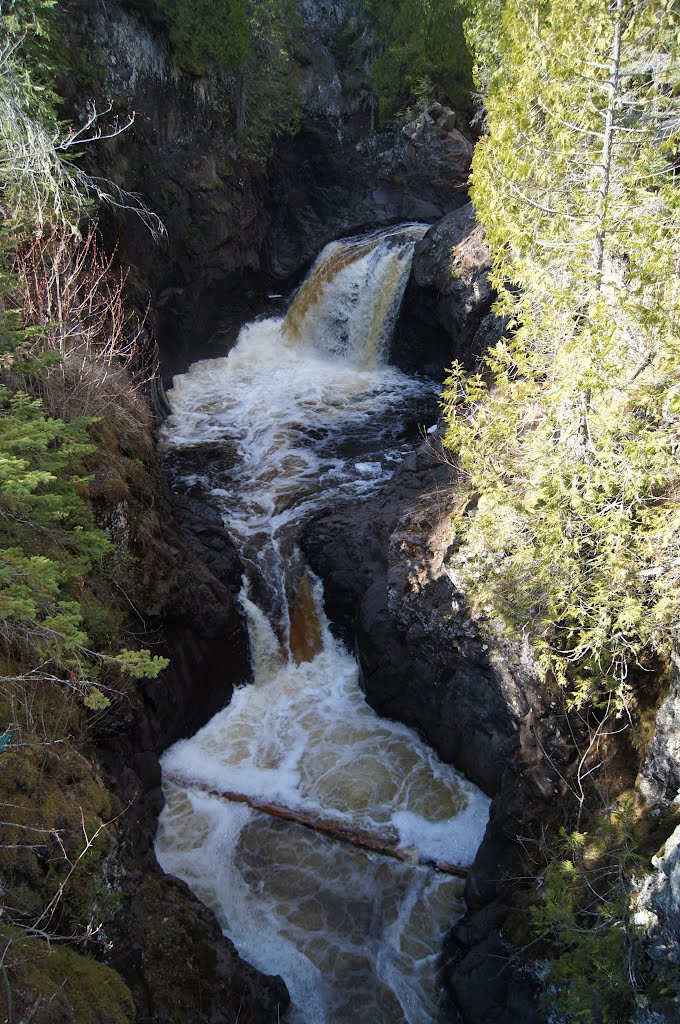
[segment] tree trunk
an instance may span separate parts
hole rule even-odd
[[[465,878],[469,873],[469,867],[436,860],[422,855],[413,847],[403,848],[383,837],[377,836],[342,821],[325,818],[305,811],[297,810],[232,791],[217,791],[204,784],[170,773],[165,773],[163,778],[180,786],[204,791],[214,796],[234,802],[244,803],[260,812],[279,819],[291,822],[339,841],[353,845],[361,849],[389,857],[416,866],[425,866],[446,874]]]
[[[614,27],[614,37],[607,89],[608,94],[605,115],[605,127],[602,152],[601,177],[596,214],[596,232],[593,250],[593,265],[595,272],[595,287],[597,292],[601,291],[606,231],[605,224],[611,184],[611,172],[616,111],[620,86],[619,82],[620,72],[622,39],[624,20],[624,0],[616,0],[616,21]]]

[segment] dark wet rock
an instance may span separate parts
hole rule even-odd
[[[204,346],[215,351],[229,342],[230,325],[223,322],[225,308],[230,308],[230,317],[247,319],[265,299],[259,272],[259,256],[267,223],[264,207],[265,183],[263,169],[243,164],[235,150],[233,127],[225,116],[224,95],[232,83],[219,76],[194,77],[176,65],[165,33],[113,0],[109,3],[66,8],[62,21],[67,41],[76,53],[96,53],[104,66],[101,82],[92,84],[88,96],[74,77],[62,86],[76,121],[83,117],[84,105],[93,94],[101,110],[111,101],[113,117],[135,111],[135,123],[126,132],[87,150],[88,169],[139,195],[166,228],[167,239],[154,240],[140,218],[103,207],[99,219],[106,243],[117,246],[121,264],[132,268],[127,288],[144,309],[151,293],[153,315],[165,362],[172,372],[181,368]]]
[[[459,209],[450,212],[431,228],[415,248],[412,271],[393,348],[393,361],[407,371],[424,370],[439,377],[455,358],[471,370],[485,351],[501,337],[506,322],[490,312],[495,295],[488,278],[491,263],[483,229],[477,224],[472,204],[468,203]]]
[[[468,915],[449,938],[445,951],[447,965],[445,980],[451,998],[458,1011],[459,1021],[492,1024],[537,1024],[545,1018],[538,1010],[535,995],[535,981],[528,972],[523,972],[512,959],[517,952],[503,936],[503,928],[508,908],[497,902]]]
[[[223,934],[214,916],[182,883],[161,873],[153,851],[158,817],[163,804],[159,755],[175,740],[192,734],[229,702],[235,684],[250,679],[247,628],[235,595],[240,585],[240,561],[216,514],[198,499],[156,496],[160,508],[155,528],[148,528],[139,557],[138,610],[155,652],[169,656],[171,664],[156,681],[145,682],[111,709],[96,735],[98,757],[124,812],[119,823],[117,855],[110,865],[113,887],[122,894],[122,907],[107,926],[110,964],[122,975],[134,995],[139,1019],[181,1020],[183,1024],[275,1024],[288,1006],[288,994],[282,981],[262,974],[243,961]]]
[[[231,942],[223,936],[213,914],[194,897],[182,881],[155,872],[144,872],[137,875],[127,887],[130,897],[125,916],[130,929],[124,949],[125,963],[117,965],[124,976],[139,979],[131,988],[138,1008],[139,1019],[150,1018],[156,1021],[180,1021],[184,1024],[273,1024],[279,1021],[288,1004],[287,992],[281,978],[264,976],[241,960]]]
[[[467,201],[466,180],[473,145],[458,132],[441,129],[426,113],[414,123],[358,138],[325,120],[307,121],[295,137],[282,141],[270,166],[271,220],[263,255],[263,267],[268,277],[288,287],[325,244],[338,237],[402,221],[432,222]],[[451,146],[464,150],[466,158],[452,159]]]
[[[506,330],[508,319],[490,312],[485,315],[480,322],[474,334],[470,348],[470,356],[477,356],[485,353],[502,338]]]
[[[209,564],[211,573],[229,590],[229,603],[233,602],[233,595],[240,590],[242,569],[235,545],[225,529],[222,518],[217,511],[200,496],[186,494],[179,491],[172,495],[172,504],[176,514],[181,520],[183,530],[192,549],[205,564]],[[238,672],[243,673],[244,664],[241,659],[240,666],[237,661]],[[243,679],[242,673],[238,681]],[[237,646],[242,649],[243,644]]]
[[[444,978],[463,1022],[537,1020],[534,981],[514,961],[502,929],[517,899],[512,878],[521,872],[522,849],[520,837],[530,835],[555,818],[557,805],[566,801],[566,777],[575,754],[564,723],[561,700],[539,681],[526,647],[484,641],[448,568],[453,471],[445,462],[435,441],[407,458],[380,496],[354,508],[317,520],[307,530],[303,546],[312,566],[324,581],[327,611],[343,639],[356,650],[367,700],[377,712],[415,727],[440,754],[493,796],[490,823],[465,889],[469,913],[453,932]]]
[[[447,294],[456,289],[456,280],[464,279],[469,280],[487,272],[490,266],[490,253],[485,241],[484,231],[477,223],[471,202],[449,214],[431,228],[416,246],[412,272],[415,283],[422,288],[428,288],[439,293]]]

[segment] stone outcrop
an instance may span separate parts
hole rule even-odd
[[[123,890],[127,908],[118,920],[119,935],[112,934],[116,951],[113,964],[130,981],[139,1019],[149,1019],[167,1024],[175,1021],[192,1024],[277,1024],[288,1005],[288,996],[281,978],[266,976],[242,961],[232,943],[224,937],[212,913],[192,895],[183,882],[153,870],[138,869],[125,878]]]
[[[432,177],[447,172],[463,183],[472,162],[473,146],[469,136],[460,131],[461,126],[469,134],[469,127],[461,122],[460,116],[450,108],[435,101],[411,123],[402,129],[402,133],[408,139],[407,160],[411,166],[425,163],[430,166]]]
[[[491,262],[483,228],[477,224],[472,204],[467,204],[449,213],[436,223],[416,245],[412,271],[393,348],[393,361],[408,372],[423,370],[439,377],[455,358],[471,370],[486,350],[500,338],[505,328],[505,320],[490,312],[495,295],[488,278]]]
[[[154,244],[142,222],[131,213],[100,213],[105,238],[118,243],[121,263],[135,268],[127,284],[144,308],[149,294],[166,372],[176,372],[195,359],[227,352],[241,323],[267,308],[267,292],[286,291],[296,283],[324,244],[333,238],[404,220],[434,221],[466,201],[466,179],[472,152],[469,127],[460,116],[436,103],[410,125],[373,132],[368,115],[357,113],[344,85],[342,70],[329,48],[329,37],[338,26],[337,4],[314,5],[299,57],[303,107],[301,128],[296,135],[279,139],[269,163],[247,161],[241,153],[225,99],[235,87],[227,74],[195,76],[178,67],[163,31],[115,1],[66,10],[63,25],[74,53],[90,54],[102,73],[85,88],[75,75],[62,86],[77,122],[91,97],[102,107],[112,101],[112,115],[135,111],[135,124],[119,137],[102,141],[88,151],[89,169],[139,194],[167,228],[167,240]]]
[[[133,214],[102,208],[99,219],[106,239],[117,246],[122,265],[134,268],[127,285],[144,308],[150,292],[157,331],[169,369],[180,368],[188,361],[211,353],[219,340],[234,334],[232,321],[241,310],[246,317],[263,299],[258,273],[267,219],[264,207],[265,184],[262,169],[242,165],[235,150],[232,130],[224,120],[224,90],[230,85],[221,76],[196,77],[178,68],[165,33],[113,0],[105,4],[80,6],[64,15],[63,28],[72,51],[97,57],[101,65],[100,81],[88,83],[87,92],[75,76],[64,85],[76,123],[83,118],[85,103],[93,99],[101,110],[110,102],[121,119],[134,110],[135,122],[124,134],[88,148],[88,169],[138,194],[165,226],[167,238],[154,242],[143,222]]]
[[[270,167],[269,184],[272,202],[271,222],[263,252],[263,270],[270,280],[289,284],[308,266],[323,245],[336,238],[401,221],[433,222],[467,201],[466,182],[473,146],[457,129],[441,127],[457,118],[453,111],[436,103],[413,123],[359,136],[321,119],[307,120],[296,137],[281,141]],[[429,114],[434,109],[437,119]]]
[[[654,733],[647,747],[644,760],[638,778],[637,787],[643,800],[651,812],[659,816],[666,814],[676,803],[680,813],[680,660],[676,654],[673,659],[669,689],[656,714]]]
[[[642,882],[636,900],[636,911],[633,918],[634,922],[645,934],[645,951],[653,965],[657,984],[671,997],[649,1007],[654,1014],[653,1020],[673,1024],[677,1021],[680,998],[678,994],[677,981],[680,976],[680,825],[678,825],[652,859],[651,863],[653,870]]]
[[[677,980],[680,975],[680,823],[680,700],[680,660],[676,653],[673,657],[669,689],[657,712],[653,735],[647,747],[637,782],[637,789],[645,805],[647,813],[664,838],[664,842],[651,859],[652,871],[642,880],[637,897],[635,921],[645,932],[645,948],[660,981],[671,993],[676,986],[675,1013],[678,1005]],[[667,1005],[651,1007],[660,1015],[661,1020],[677,1020]]]

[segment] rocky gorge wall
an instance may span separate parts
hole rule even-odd
[[[342,236],[406,220],[434,221],[466,201],[466,179],[473,151],[473,135],[466,119],[437,103],[408,126],[393,125],[380,132],[371,131],[370,120],[347,94],[343,70],[329,46],[342,14],[341,5],[318,4],[302,9],[305,27],[298,62],[302,122],[296,135],[275,139],[269,161],[253,160],[244,155],[228,111],[234,79],[222,71],[196,76],[179,67],[164,32],[114,0],[98,5],[74,1],[65,7],[63,29],[72,53],[89,57],[98,70],[97,80],[71,75],[63,85],[75,121],[82,120],[91,101],[123,118],[134,110],[134,125],[119,136],[94,144],[88,157],[91,170],[138,194],[166,226],[167,239],[154,244],[142,222],[129,213],[101,212],[101,225],[110,243],[117,243],[121,263],[134,269],[129,283],[142,307],[151,295],[151,308],[168,376],[202,355],[216,355],[228,349],[242,321],[271,306],[266,294],[290,290],[326,242]]]
[[[180,71],[162,34],[111,0],[88,8],[70,30],[74,46],[96,45],[106,57],[98,93],[114,97],[115,110],[137,110],[135,126],[121,138],[98,144],[97,168],[142,195],[167,226],[168,239],[156,246],[135,219],[104,218],[104,231],[120,238],[120,262],[131,264],[140,303],[150,295],[166,376],[198,357],[225,352],[242,321],[267,306],[267,293],[292,286],[326,240],[405,219],[430,221],[435,225],[419,244],[394,347],[394,361],[407,370],[437,375],[455,357],[470,367],[505,326],[492,313],[486,248],[466,199],[465,178],[472,152],[470,128],[448,109],[435,104],[410,125],[372,134],[365,118],[349,112],[340,70],[325,40],[335,5],[310,5],[308,61],[301,68],[305,115],[298,135],[278,141],[269,164],[249,165],[238,155],[231,126],[219,120],[221,80]],[[523,838],[559,817],[577,753],[566,726],[561,696],[539,683],[526,648],[518,644],[492,646],[482,636],[446,566],[455,473],[432,440],[411,456],[378,498],[312,524],[305,541],[307,556],[326,586],[328,616],[358,656],[367,698],[378,712],[414,725],[440,753],[494,797],[491,823],[467,888],[468,914],[451,935],[444,976],[457,1013],[465,1023],[541,1020],[534,981],[510,957],[528,894],[510,881],[521,863]],[[162,802],[158,754],[175,739],[194,731],[229,699],[232,685],[249,674],[247,638],[234,595],[240,580],[239,564],[219,519],[199,493],[183,503],[165,493],[155,536],[148,544],[147,618],[150,628],[162,627],[173,666],[158,683],[143,684],[139,699],[97,739],[102,760],[126,813],[119,857],[126,910],[112,926],[113,962],[134,992],[140,1017],[212,1023],[277,1020],[288,999],[280,979],[268,979],[241,962],[211,915],[180,883],[159,875],[152,849],[156,818]],[[679,696],[673,688],[663,708],[641,775],[643,796],[666,814],[677,790],[677,752],[672,753]],[[670,907],[677,904],[677,842],[670,840],[648,897],[673,935]],[[83,98],[74,87],[70,101],[77,107]]]
[[[157,455],[147,456],[143,496],[131,494],[123,500],[112,500],[110,488],[95,478],[98,516],[124,556],[133,558],[134,572],[128,582],[128,596],[147,641],[170,659],[170,665],[157,680],[141,683],[114,704],[93,729],[97,763],[119,808],[114,847],[104,866],[105,885],[116,895],[117,908],[106,922],[107,962],[122,976],[133,995],[138,1019],[191,1024],[268,1024],[279,1020],[290,1000],[281,978],[267,977],[240,959],[232,943],[224,937],[214,916],[181,881],[161,873],[154,852],[157,821],[163,802],[159,756],[173,742],[196,731],[230,700],[234,685],[250,678],[248,631],[236,597],[241,581],[240,561],[218,517],[197,495],[179,500],[163,482]],[[116,471],[125,476],[123,452],[117,453]],[[102,1024],[113,1024],[102,1009]],[[63,1024],[81,1024],[77,1019],[65,1018]]]

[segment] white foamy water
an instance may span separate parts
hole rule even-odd
[[[164,426],[164,435],[174,447],[226,443],[234,449],[235,459],[221,488],[211,481],[211,491],[221,507],[230,528],[244,543],[261,535],[278,536],[291,523],[299,526],[301,519],[338,499],[370,494],[385,480],[400,458],[402,449],[389,444],[395,417],[408,414],[409,398],[433,394],[432,383],[410,378],[389,365],[360,370],[337,357],[289,343],[284,320],[269,319],[255,322],[242,329],[237,345],[227,358],[195,363],[189,373],[175,377],[169,397],[174,413]],[[353,461],[352,451],[366,446],[381,453],[379,462]],[[348,456],[342,452],[343,441],[348,449]]]
[[[435,756],[407,727],[380,720],[362,700],[355,661],[331,635],[323,613],[321,586],[305,569],[294,542],[308,516],[375,492],[408,447],[400,425],[432,388],[382,363],[407,276],[414,242],[425,229],[410,226],[326,247],[284,319],[260,321],[246,327],[228,358],[200,363],[175,381],[170,397],[173,413],[164,430],[167,447],[175,452],[177,486],[209,495],[240,547],[249,578],[241,597],[249,622],[255,682],[236,691],[230,704],[194,737],[176,744],[162,758],[167,805],[159,822],[157,853],[163,868],[183,878],[214,911],[243,956],[264,971],[283,975],[294,1003],[288,1019],[296,1024],[430,1024],[441,1017],[436,965],[443,938],[460,911],[461,880],[421,865],[428,860],[467,864],[473,859],[488,818],[488,798]],[[411,853],[412,866],[378,855],[209,793],[231,793],[360,830]]]

